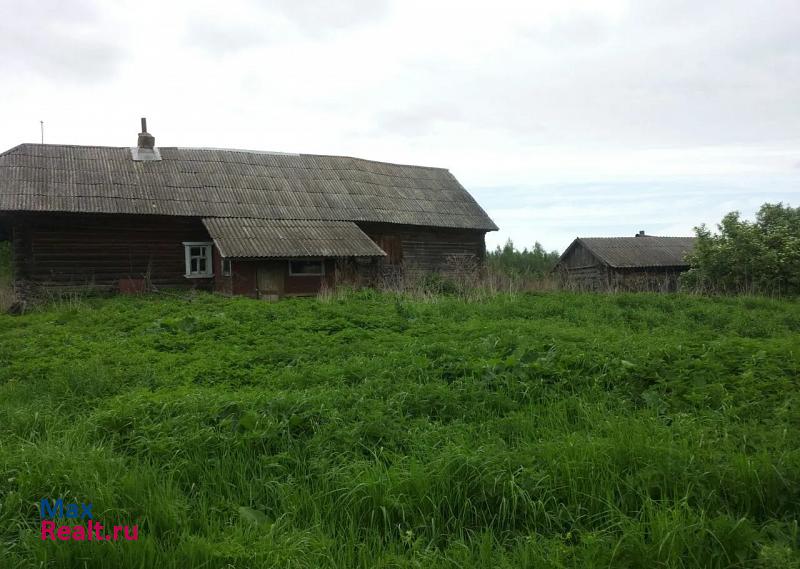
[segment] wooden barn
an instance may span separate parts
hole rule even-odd
[[[605,291],[651,291],[668,292],[677,290],[679,274],[690,267],[684,257],[693,249],[694,237],[663,237],[647,235],[642,231],[634,237],[588,238],[576,238],[559,258],[555,270],[562,280],[563,286],[580,290]]]
[[[156,147],[144,121],[136,148],[23,144],[0,154],[0,235],[12,241],[15,287],[23,297],[44,291],[93,290],[126,292],[170,288],[195,288],[267,299],[314,293],[347,278],[367,285],[378,279],[405,277],[432,271],[446,273],[481,264],[485,254],[485,233],[498,228],[453,175],[446,169],[385,163],[347,157],[200,148]]]

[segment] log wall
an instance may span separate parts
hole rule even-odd
[[[14,277],[23,289],[62,291],[88,288],[99,291],[117,291],[121,280],[145,281],[154,288],[193,288],[210,289],[212,278],[188,279],[184,276],[185,270],[184,241],[211,241],[200,219],[154,216],[59,214],[16,215],[12,219]]]
[[[326,259],[326,277],[289,276],[287,260],[232,260],[232,277],[223,277],[220,252],[213,248],[214,278],[190,279],[185,277],[184,241],[212,241],[199,218],[135,215],[30,213],[4,216],[2,226],[10,229],[15,276],[19,290],[34,293],[44,290],[59,292],[78,290],[116,291],[173,288],[196,288],[234,295],[257,296],[257,269],[260,263],[270,263],[284,272],[284,295],[316,294],[324,284],[332,288],[340,274],[352,273],[366,285],[383,271],[389,270],[412,276],[430,272],[452,274],[482,266],[485,259],[485,231],[424,228],[383,224],[362,224],[362,229],[389,254],[385,260],[362,261]]]
[[[447,275],[461,272],[482,266],[485,260],[485,231],[438,228],[429,228],[399,225],[359,223],[359,227],[389,254],[382,262],[385,266],[401,268],[406,275],[417,275],[428,272],[435,272]]]
[[[599,291],[608,289],[609,278],[608,268],[587,249],[579,243],[557,264],[556,271],[560,277],[564,288],[583,291]]]
[[[613,290],[618,291],[641,292],[674,292],[678,290],[680,274],[688,268],[682,267],[654,267],[650,268],[615,269],[611,271],[609,287]]]
[[[214,290],[221,293],[258,298],[258,268],[267,267],[275,270],[283,275],[283,296],[297,296],[314,295],[320,292],[323,286],[331,287],[335,286],[336,278],[336,261],[332,259],[325,259],[325,276],[298,276],[289,274],[289,259],[233,259],[231,265],[231,277],[222,276],[221,261],[215,259],[215,281]]]

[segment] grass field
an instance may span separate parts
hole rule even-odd
[[[268,304],[203,295],[183,298],[117,298],[58,305],[19,317],[0,316],[0,564],[3,568],[374,567],[604,567],[800,568],[800,303],[747,298],[711,299],[684,296],[559,294],[500,296],[475,304],[448,297],[427,303],[369,292],[323,302],[313,299]],[[139,542],[43,542],[39,537],[39,500],[60,497],[67,501],[92,502],[95,519],[105,524],[139,524]]]

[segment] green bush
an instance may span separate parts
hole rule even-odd
[[[687,289],[702,292],[743,293],[790,295],[800,294],[800,209],[780,204],[763,204],[758,213],[755,222],[741,220],[737,211],[725,216],[718,226],[718,233],[714,234],[704,225],[696,229],[696,241],[694,251],[688,258],[692,268],[681,277],[681,284]]]

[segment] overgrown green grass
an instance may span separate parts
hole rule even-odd
[[[193,567],[708,567],[800,567],[800,304],[790,301],[672,296],[563,294],[499,296],[479,304],[444,298],[427,304],[372,292],[328,302],[307,299],[268,304],[203,295],[187,299],[119,298],[55,307],[18,317],[0,316],[0,542],[2,567],[182,568]],[[105,525],[139,523],[139,542],[50,543],[39,540],[38,500],[55,497],[93,503],[95,517]]]

